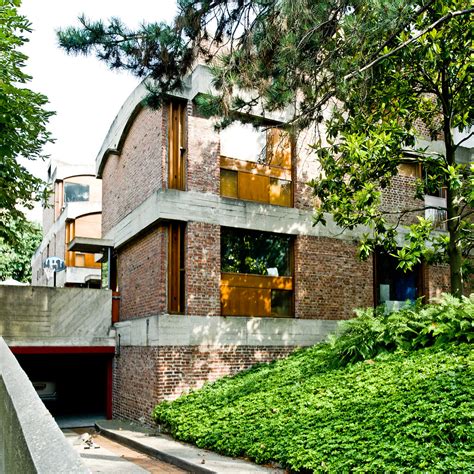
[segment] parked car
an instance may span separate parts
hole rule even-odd
[[[32,383],[40,398],[44,402],[57,402],[57,397],[56,382],[52,381],[33,381]]]

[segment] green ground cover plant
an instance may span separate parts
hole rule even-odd
[[[357,318],[343,324],[338,334],[326,343],[297,351],[285,359],[268,364],[261,364],[233,377],[226,377],[173,401],[160,403],[153,412],[154,419],[176,438],[232,456],[244,456],[261,463],[276,462],[294,472],[471,472],[474,461],[474,355],[472,349],[474,322],[474,297],[458,299],[446,296],[436,305],[419,305],[391,314],[370,310],[359,311]]]

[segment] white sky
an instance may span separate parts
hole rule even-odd
[[[116,114],[125,100],[140,81],[126,72],[112,72],[95,57],[69,56],[58,47],[55,31],[66,26],[78,25],[77,17],[83,13],[89,18],[106,20],[111,17],[120,17],[127,26],[136,27],[142,22],[163,21],[171,21],[176,13],[176,0],[24,0],[19,11],[28,18],[32,25],[33,30],[23,50],[29,57],[26,72],[33,77],[32,81],[26,86],[33,90],[45,94],[49,99],[48,109],[57,112],[50,120],[49,129],[57,141],[44,149],[54,159],[78,164],[93,163],[105,136]],[[37,176],[46,179],[47,162],[28,162],[27,167]],[[40,220],[36,211],[30,218]]]

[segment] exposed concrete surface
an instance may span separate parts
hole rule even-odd
[[[334,223],[331,217],[327,215],[327,225],[313,225],[313,213],[310,211],[222,197],[214,194],[168,189],[157,191],[119,222],[104,238],[112,240],[116,248],[122,246],[145,229],[159,221],[174,220],[200,222],[230,227],[296,235],[308,235],[320,237],[328,237],[349,240],[360,238],[363,233],[368,232],[368,228],[361,227],[341,233],[341,229]]]
[[[64,435],[74,449],[78,454],[91,473],[98,473],[143,474],[149,472],[105,448],[100,446],[88,448],[87,444],[81,439],[81,435],[72,430],[63,430]]]
[[[116,323],[115,327],[120,338],[120,344],[126,346],[190,346],[194,345],[215,346],[306,346],[315,344],[325,339],[328,334],[336,330],[338,322],[330,320],[309,320],[290,318],[223,317],[219,316],[156,315],[151,317],[137,318],[132,320]]]
[[[219,473],[232,474],[253,473],[282,474],[286,471],[282,469],[264,467],[239,459],[222,456],[210,451],[198,448],[194,446],[176,441],[168,436],[154,433],[152,429],[128,422],[111,420],[97,423],[96,427],[102,434],[129,446],[168,462],[193,473]]]
[[[0,472],[11,473],[42,473],[46,474],[63,473],[84,473],[88,472],[78,456],[67,442],[54,420],[38,396],[31,383],[2,338],[0,336]]]
[[[81,345],[85,346],[94,345],[114,345],[114,338],[108,336],[111,323],[111,310],[112,298],[111,291],[79,288],[58,288],[23,286],[0,286],[0,333],[9,345]]]
[[[79,454],[85,465],[90,469],[91,473],[135,473],[184,474],[187,472],[175,466],[157,459],[118,443],[97,433],[94,429],[77,429],[73,430],[63,430],[64,434],[73,447]]]

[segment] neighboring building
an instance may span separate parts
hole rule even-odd
[[[161,400],[172,398],[209,380],[244,369],[255,363],[283,357],[296,347],[317,343],[336,327],[338,320],[353,317],[353,308],[369,306],[382,301],[389,301],[391,305],[423,295],[429,298],[448,289],[449,273],[446,267],[430,267],[423,265],[407,276],[398,273],[391,258],[380,254],[366,262],[356,260],[357,238],[363,230],[341,232],[330,220],[326,227],[312,225],[313,198],[307,182],[318,170],[318,163],[308,147],[315,137],[309,132],[293,140],[279,127],[287,118],[284,113],[267,116],[260,130],[237,122],[219,134],[215,130],[212,121],[200,115],[193,102],[197,94],[209,92],[210,74],[206,67],[198,66],[186,81],[186,87],[159,110],[141,107],[142,100],[147,91],[142,83],[123,106],[112,126],[97,159],[98,177],[102,179],[102,239],[90,243],[90,251],[111,246],[108,252],[109,288],[121,294],[120,320],[115,325],[118,335],[114,366],[113,403],[114,416],[131,419],[148,418],[154,405]],[[384,206],[401,207],[409,194],[404,191],[414,186],[414,170],[407,165],[385,196]],[[80,248],[87,250],[87,241]]]
[[[43,268],[44,261],[49,257],[59,257],[65,260],[66,270],[56,274],[56,286],[101,288],[101,265],[96,254],[77,251],[69,251],[68,246],[75,237],[100,238],[101,234],[101,181],[95,178],[94,170],[89,166],[79,166],[58,162],[51,162],[48,169],[48,179],[52,192],[48,204],[43,209],[43,240],[32,258],[32,285],[53,286],[53,279],[48,277]]]

